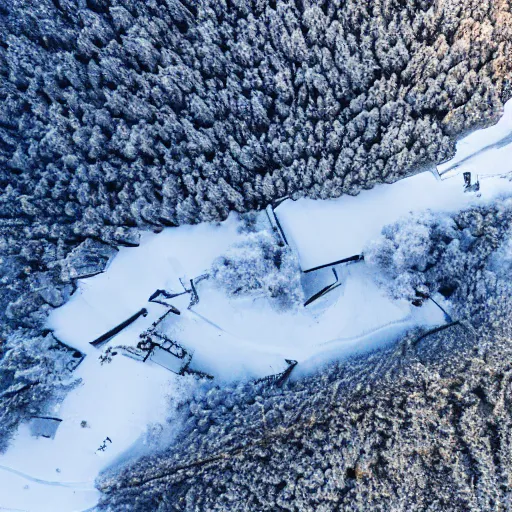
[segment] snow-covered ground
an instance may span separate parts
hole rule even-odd
[[[186,392],[195,382],[193,377],[181,377],[152,362],[143,363],[123,356],[120,350],[110,363],[102,364],[99,358],[108,348],[123,345],[136,346],[140,334],[167,309],[147,300],[156,289],[181,292],[180,277],[194,278],[209,269],[214,259],[240,238],[238,217],[234,214],[223,224],[182,227],[144,236],[138,249],[121,249],[104,274],[80,281],[78,290],[67,304],[52,314],[48,323],[58,338],[87,354],[75,375],[83,381],[61,404],[48,413],[63,419],[54,440],[31,437],[27,426],[22,426],[7,453],[0,457],[0,507],[41,512],[67,512],[92,508],[98,499],[93,482],[98,473],[126,451],[143,435],[150,423],[164,422],[168,414],[168,397]],[[285,358],[297,360],[305,368],[343,354],[395,339],[403,331],[415,325],[436,325],[443,322],[443,314],[431,304],[421,309],[411,307],[406,301],[390,301],[366,266],[359,264],[338,268],[341,286],[309,307],[281,311],[265,298],[230,298],[207,279],[198,284],[199,303],[188,310],[189,294],[182,295],[170,301],[182,312],[180,316],[170,315],[166,333],[193,353],[193,368],[213,374],[218,382],[256,378],[280,372],[286,368]],[[90,342],[143,307],[149,311],[98,350]],[[107,437],[106,451],[97,451]]]
[[[145,431],[149,423],[165,421],[167,413],[167,395],[180,390],[180,384],[175,376],[161,367],[150,367],[125,357],[115,357],[110,364],[101,365],[98,359],[100,352],[90,352],[76,371],[76,377],[83,380],[82,384],[68,394],[64,402],[51,413],[63,419],[54,440],[31,437],[27,424],[21,426],[10,448],[0,459],[0,510],[18,509],[37,512],[67,512],[87,509],[96,503],[98,494],[94,487],[94,480],[99,471],[129,448]],[[138,336],[137,326],[119,335],[118,342]],[[111,440],[104,453],[98,450],[108,436]],[[15,469],[17,473],[7,472],[5,468]],[[88,422],[85,427],[80,426],[82,421]]]
[[[464,184],[462,176],[447,180],[438,180],[432,172],[425,172],[402,180],[391,185],[379,185],[356,196],[343,196],[338,199],[327,201],[322,201],[303,198],[296,201],[287,200],[277,207],[275,211],[286,237],[290,244],[294,245],[299,255],[302,269],[306,270],[361,254],[368,243],[380,234],[383,227],[396,221],[401,217],[410,213],[426,210],[450,212],[459,210],[476,203],[492,199],[500,194],[512,191],[512,182],[498,177],[482,181],[479,193],[469,193],[464,191]]]
[[[166,229],[161,234],[144,234],[139,248],[122,248],[103,274],[79,282],[77,291],[66,305],[54,311],[48,322],[58,338],[84,352],[86,357],[75,373],[82,381],[58,406],[47,412],[63,420],[53,440],[31,437],[27,425],[22,425],[7,452],[0,456],[0,510],[68,512],[92,509],[99,498],[93,482],[100,471],[131,450],[140,449],[140,440],[150,424],[163,422],[173,413],[169,409],[169,398],[186,395],[197,382],[191,377],[180,377],[150,361],[145,363],[123,356],[120,350],[109,363],[101,363],[99,358],[109,347],[136,346],[141,332],[166,311],[165,306],[147,302],[154,290],[183,291],[181,282],[199,276],[209,269],[214,260],[240,239],[240,219],[232,214],[226,222]],[[198,284],[199,303],[188,309],[190,295],[184,294],[169,301],[181,311],[181,316],[171,315],[166,323],[167,334],[193,353],[192,368],[213,374],[218,383],[241,379],[252,379],[279,372],[286,367],[285,358],[299,361],[296,374],[338,357],[394,340],[410,327],[419,325],[434,326],[445,322],[442,312],[430,302],[417,309],[405,301],[391,300],[379,286],[377,277],[362,262],[337,267],[341,286],[308,307],[283,311],[264,298],[230,298],[211,281],[205,280]],[[461,175],[444,181],[427,172],[391,185],[380,185],[355,197],[345,197],[330,201],[286,201],[276,211],[289,240],[296,246],[304,270],[362,252],[365,245],[387,224],[410,212],[425,209],[455,211],[474,203],[491,200],[501,193],[512,194],[512,182],[489,174],[478,193],[464,193]],[[148,312],[99,349],[88,343],[141,309],[146,308]],[[512,133],[510,127],[497,130],[491,138],[486,131],[472,143],[472,147],[482,149]],[[456,154],[455,161],[464,161],[456,173],[463,173],[472,160]],[[486,165],[492,168],[495,149],[476,154],[485,155]],[[512,151],[512,142],[498,151]],[[462,140],[457,147],[465,148]],[[98,450],[105,443],[106,450]]]

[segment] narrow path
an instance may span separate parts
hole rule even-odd
[[[317,346],[323,346],[332,345],[338,343],[353,343],[371,337],[380,332],[384,332],[392,327],[399,326],[404,326],[413,325],[414,321],[412,315],[408,315],[407,317],[397,320],[389,322],[385,324],[352,337],[342,337],[333,339],[323,342],[317,344]]]
[[[87,482],[66,482],[50,481],[37,478],[31,476],[22,472],[6,466],[0,465],[0,470],[2,470],[14,474],[32,482],[44,485],[51,486],[69,488],[78,490],[91,491],[96,491],[93,481]]]

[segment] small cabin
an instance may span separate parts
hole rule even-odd
[[[53,417],[41,416],[33,416],[30,420],[29,425],[30,431],[32,436],[37,437],[42,437],[50,439],[54,439],[54,438],[62,420],[58,418]]]

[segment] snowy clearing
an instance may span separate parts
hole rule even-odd
[[[123,356],[120,351],[107,363],[102,364],[99,358],[109,348],[121,345],[136,346],[140,334],[167,309],[163,306],[148,302],[149,296],[157,289],[182,292],[180,277],[194,277],[209,269],[213,260],[240,238],[238,217],[234,215],[220,225],[204,225],[166,230],[162,233],[145,235],[139,248],[121,249],[105,273],[79,282],[79,289],[68,303],[54,312],[48,323],[57,337],[84,352],[86,357],[75,373],[83,381],[59,406],[47,412],[63,420],[53,440],[31,437],[28,426],[22,426],[7,453],[0,457],[0,506],[40,512],[82,510],[94,506],[98,496],[92,484],[98,473],[129,449],[144,433],[150,423],[164,422],[168,414],[168,396],[186,393],[186,386],[195,384],[194,378],[178,376],[150,361],[145,363]],[[198,285],[200,303],[188,310],[190,295],[184,294],[170,300],[181,312],[181,316],[171,315],[166,323],[166,333],[193,353],[193,368],[213,374],[218,381],[260,378],[286,369],[285,357],[297,360],[302,371],[347,353],[370,348],[383,341],[389,342],[414,325],[436,325],[443,322],[443,314],[431,305],[418,309],[403,301],[391,301],[377,284],[370,271],[362,264],[338,268],[341,286],[307,308],[280,311],[266,298],[230,298],[206,279]],[[148,315],[139,319],[98,349],[89,343],[143,307],[148,310]],[[63,487],[35,482],[34,479],[49,482],[63,482]],[[102,444],[106,444],[106,451],[97,451]],[[71,492],[68,482],[75,483]]]
[[[402,180],[391,185],[379,185],[356,196],[344,196],[334,200],[322,201],[303,198],[296,201],[287,200],[277,207],[275,212],[288,241],[295,247],[299,255],[302,269],[307,270],[357,255],[362,254],[364,247],[379,234],[384,226],[395,222],[401,217],[413,212],[428,210],[443,212],[454,212],[479,202],[491,200],[497,196],[512,191],[512,184],[509,180],[497,177],[481,182],[481,188],[478,194],[465,192],[462,176],[448,180],[439,180],[429,171]]]
[[[229,297],[210,280],[203,280],[196,286],[200,301],[189,308],[190,296],[182,285],[211,269],[212,262],[240,239],[241,220],[233,213],[224,223],[168,228],[161,233],[143,235],[139,248],[122,248],[103,274],[79,281],[78,290],[67,304],[53,312],[47,324],[60,339],[87,355],[74,374],[82,382],[59,404],[46,412],[63,420],[53,440],[31,437],[28,425],[22,425],[7,452],[0,456],[0,510],[71,512],[94,508],[98,495],[93,482],[100,471],[133,450],[140,450],[141,440],[151,424],[162,423],[170,416],[170,397],[186,396],[196,384],[195,378],[179,376],[152,361],[143,362],[124,356],[119,346],[136,347],[140,335],[168,309],[163,305],[148,302],[148,298],[159,288],[179,295],[169,300],[182,314],[168,316],[164,325],[166,334],[193,354],[192,368],[212,374],[219,383],[241,379],[256,379],[285,370],[287,358],[299,361],[295,375],[309,371],[330,360],[395,340],[412,326],[437,326],[446,321],[442,312],[430,301],[417,309],[404,300],[392,300],[378,284],[378,279],[364,263],[337,266],[339,286],[309,306],[282,310],[265,297]],[[453,171],[454,179],[440,180],[428,171],[391,185],[380,185],[357,196],[327,201],[300,200],[283,202],[275,211],[291,245],[297,249],[303,271],[361,253],[368,242],[380,234],[382,227],[415,210],[455,211],[512,192],[512,182],[490,174],[507,168],[505,155],[512,151],[512,140],[507,146],[494,143],[510,138],[512,101],[506,107],[507,118],[498,126],[472,134],[470,142],[460,141],[456,157],[442,168]],[[483,169],[491,169],[478,192],[464,192],[461,173],[474,168],[476,161],[480,177]],[[148,312],[97,349],[90,342],[144,308]],[[266,222],[265,212],[259,213],[260,222]],[[99,359],[111,353],[110,363]]]

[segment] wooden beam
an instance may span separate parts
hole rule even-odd
[[[128,326],[134,322],[141,316],[146,316],[148,312],[147,312],[146,308],[142,308],[142,309],[118,325],[96,339],[89,344],[98,347],[105,343],[115,336],[123,330]]]
[[[363,261],[364,259],[364,255],[360,254],[359,255],[355,255],[347,258],[342,259],[315,267],[302,271],[305,273],[313,272],[314,271],[333,266],[340,264],[354,262]]]

